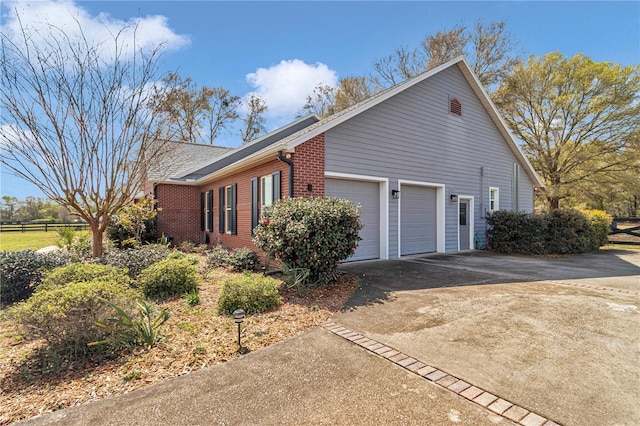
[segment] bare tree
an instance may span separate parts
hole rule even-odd
[[[134,199],[141,186],[145,170],[166,147],[162,142],[158,142],[151,131],[156,127],[155,116],[147,106],[149,101],[149,87],[153,83],[160,46],[146,53],[126,44],[124,29],[102,44],[92,43],[84,34],[75,38],[56,26],[50,26],[45,35],[24,29],[16,36],[2,32],[0,65],[1,91],[0,103],[3,113],[0,129],[1,163],[10,171],[39,187],[48,197],[88,222],[93,236],[93,257],[102,256],[103,235],[112,215]]]
[[[252,94],[247,102],[248,111],[243,120],[244,126],[240,134],[244,144],[248,143],[266,131],[265,124],[265,119],[263,115],[267,108],[266,102],[263,99],[256,95]]]
[[[379,60],[374,63],[374,71],[370,76],[372,83],[379,89],[384,89],[397,84],[418,74],[460,56],[465,56],[483,85],[491,89],[520,61],[515,51],[517,46],[503,21],[486,23],[479,19],[471,30],[464,26],[459,25],[449,30],[438,31],[435,35],[429,35],[422,41],[419,47],[412,49],[405,47],[396,49],[393,53]]]
[[[168,139],[167,135],[174,135],[181,140],[193,143],[208,143],[213,144],[220,131],[239,118],[237,111],[240,104],[240,97],[232,96],[229,91],[221,87],[213,88],[197,85],[189,77],[183,78],[176,73],[170,73],[162,80],[162,84],[156,85],[150,103],[150,107],[163,118],[162,124],[165,128],[159,128],[158,132]]]
[[[324,118],[334,113],[332,107],[335,102],[336,88],[332,86],[323,83],[319,83],[314,89],[311,95],[308,95],[306,102],[302,109],[304,113],[312,113]]]

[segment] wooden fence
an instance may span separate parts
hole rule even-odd
[[[609,235],[609,244],[640,245],[640,218],[614,218]],[[623,224],[622,228],[618,227]]]
[[[88,224],[84,223],[23,223],[19,224],[0,224],[0,233],[7,232],[29,232],[33,231],[56,232],[57,228],[72,228],[77,231],[85,230],[89,230]]]

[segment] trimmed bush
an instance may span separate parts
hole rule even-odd
[[[611,228],[611,224],[613,220],[613,217],[604,211],[600,210],[584,210],[582,212],[590,223],[594,234],[594,239],[598,246],[599,247],[608,244],[608,234]]]
[[[69,261],[69,257],[59,252],[55,252],[44,254],[40,254],[30,250],[22,251],[0,252],[0,304],[6,304],[13,303],[27,299],[41,282],[43,273],[53,268],[67,264]]]
[[[86,263],[76,263],[54,269],[47,274],[43,280],[42,288],[51,288],[60,287],[72,282],[101,281],[106,281],[115,282],[121,284],[129,285],[131,280],[127,274],[127,270],[118,268],[108,265]]]
[[[149,244],[136,249],[126,249],[122,250],[116,249],[108,251],[103,258],[104,263],[118,268],[127,269],[130,277],[134,280],[145,269],[154,264],[166,258],[171,252],[167,246],[162,244]]]
[[[258,254],[245,247],[229,250],[222,246],[216,246],[211,253],[207,254],[206,264],[211,267],[228,267],[237,272],[241,272],[246,270],[251,271],[255,270],[260,264],[260,260]]]
[[[107,332],[95,325],[97,321],[110,316],[113,311],[111,307],[104,303],[101,299],[107,300],[131,311],[140,294],[126,284],[110,281],[87,281],[83,282],[73,282],[61,287],[38,289],[26,302],[22,302],[11,309],[11,314],[22,327],[27,337],[44,339],[53,350],[63,352],[86,353],[88,349],[87,344],[93,341],[104,339],[108,337]]]
[[[192,291],[197,288],[199,279],[196,268],[187,258],[183,259],[165,259],[157,263],[142,271],[138,278],[138,284],[146,296],[155,299],[162,299]]]
[[[607,236],[610,220],[604,212],[584,214],[578,211],[557,209],[547,213],[537,214],[531,214],[519,212],[499,211],[491,214],[487,220],[489,227],[487,234],[488,247],[492,250],[504,253],[533,254],[576,254],[594,251],[607,242]]]
[[[346,200],[326,198],[296,198],[281,200],[269,207],[265,208],[258,225],[254,230],[255,234],[254,242],[271,259],[285,264],[291,268],[309,269],[309,285],[334,280],[339,262],[345,260],[354,253],[360,239],[358,234],[362,227],[358,214],[359,206]]]
[[[231,276],[225,279],[222,284],[222,290],[218,302],[218,312],[221,314],[232,314],[235,309],[243,309],[246,313],[251,314],[263,312],[281,305],[282,299],[278,292],[281,282],[271,277],[267,277],[260,274],[246,272],[241,275]]]

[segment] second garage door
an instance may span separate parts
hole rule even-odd
[[[431,252],[435,252],[437,247],[436,224],[436,188],[402,185],[401,189],[400,222],[400,236],[401,242],[400,247],[401,255],[406,255]]]
[[[336,198],[345,199],[359,203],[361,207],[360,214],[360,219],[364,226],[360,233],[361,240],[357,249],[353,257],[347,260],[356,260],[375,259],[380,257],[380,219],[379,184],[376,182],[369,182],[341,179],[331,179],[327,178],[325,182],[325,192],[326,196]]]

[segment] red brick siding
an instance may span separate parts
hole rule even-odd
[[[325,155],[324,146],[325,140],[324,133],[311,139],[296,147],[293,155],[294,169],[294,197],[319,197],[324,196],[324,185]],[[312,192],[308,191],[308,184],[312,184]]]
[[[275,158],[263,164],[198,187],[162,184],[157,187],[158,207],[163,208],[158,217],[158,231],[172,237],[176,246],[187,239],[198,243],[204,241],[204,235],[208,233],[210,243],[236,248],[245,247],[258,251],[252,241],[251,228],[251,178],[269,175],[277,170],[281,170],[281,197],[286,198],[289,193],[289,165]],[[298,146],[292,156],[294,167],[294,197],[318,197],[324,195],[324,133]],[[219,234],[219,188],[236,183],[237,185],[237,235]],[[200,193],[213,189],[214,195],[214,209],[213,232],[206,233],[200,230]],[[308,192],[308,183],[313,186],[312,192]]]
[[[200,223],[200,193],[199,188],[190,186],[181,185],[159,184],[156,190],[159,211],[157,217],[158,234],[161,236],[163,232],[166,237],[172,237],[174,244],[180,244],[182,241],[189,240],[196,242],[201,242]]]

